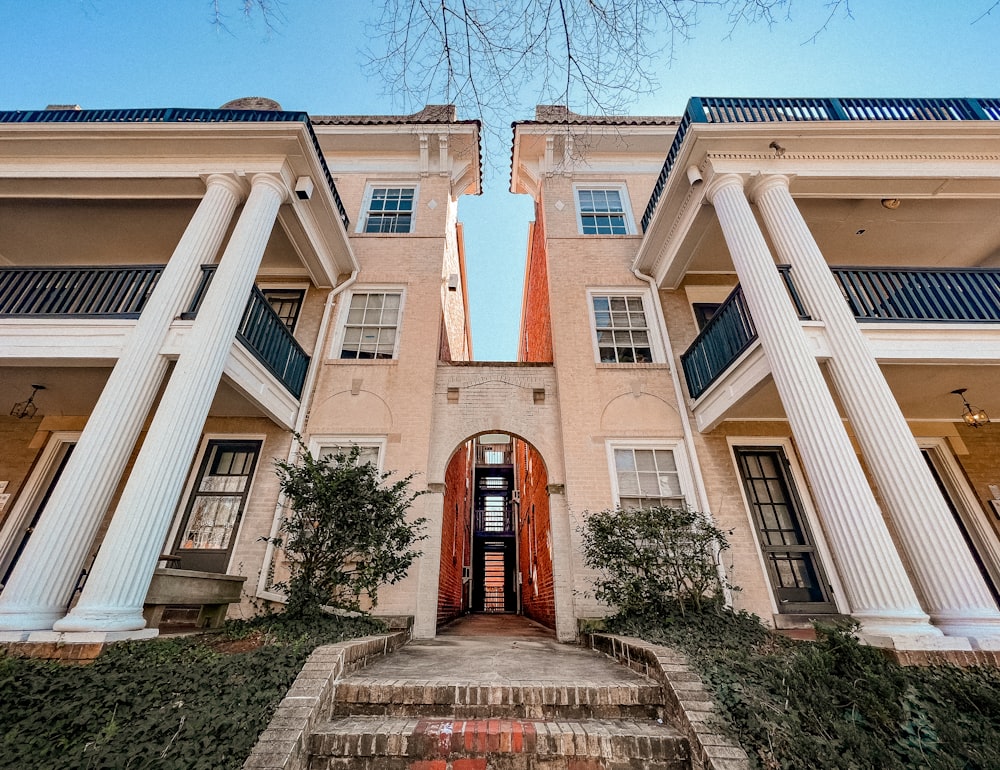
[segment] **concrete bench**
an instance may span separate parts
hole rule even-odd
[[[239,602],[246,577],[188,570],[156,568],[145,599],[143,612],[148,628],[158,628],[165,608],[175,606],[197,606],[201,607],[197,622],[198,628],[217,628],[224,622],[229,604]]]

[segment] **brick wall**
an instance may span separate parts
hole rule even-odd
[[[518,525],[519,572],[522,576],[521,599],[523,614],[551,628],[555,628],[555,611],[550,518],[547,488],[547,476],[541,455],[527,442],[515,440],[517,486],[520,492],[520,513]]]
[[[442,529],[438,597],[437,624],[441,626],[458,616],[467,608],[464,600],[463,567],[471,566],[471,512],[470,503],[471,443],[466,443],[454,454],[448,466],[445,476],[445,490],[442,515]]]
[[[522,326],[519,344],[518,360],[534,362],[553,362],[551,319],[548,280],[548,273],[543,206],[536,202],[535,211],[535,222],[530,225],[528,254],[525,275],[524,305],[522,309]]]
[[[41,416],[31,419],[18,419],[4,415],[0,420],[0,481],[8,482],[5,493],[11,496],[7,503],[0,511],[0,527],[5,522],[15,502],[19,491],[30,471],[40,449],[29,446],[41,420]]]

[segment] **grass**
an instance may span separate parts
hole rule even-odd
[[[331,617],[310,624],[285,622],[280,615],[228,623],[221,634],[120,643],[108,647],[94,663],[83,667],[0,656],[0,768],[47,770],[125,769],[134,770],[222,770],[241,766],[311,651],[317,646],[385,631],[383,624],[372,619]]]
[[[818,642],[797,642],[771,632],[754,616],[714,610],[686,616],[616,618],[609,622],[609,630],[677,648],[685,652],[712,691],[727,731],[744,747],[756,767],[768,770],[812,768],[836,770],[902,770],[912,768],[963,770],[1000,768],[1000,671],[994,668],[902,667],[890,661],[877,650],[860,644],[846,628],[818,627]]]

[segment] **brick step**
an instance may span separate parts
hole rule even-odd
[[[310,770],[506,770],[691,770],[689,742],[672,728],[653,720],[535,720],[487,719],[455,720],[424,718],[354,716],[341,718],[316,726],[309,740]]]
[[[487,718],[528,719],[566,718],[635,719],[641,720],[659,716],[663,695],[661,686],[651,683],[604,685],[517,683],[502,685],[486,685],[476,682],[448,683],[398,680],[392,681],[351,677],[337,683],[330,716],[369,715],[448,717],[463,719]]]

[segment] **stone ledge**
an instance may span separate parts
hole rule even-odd
[[[591,648],[609,655],[622,664],[657,681],[662,686],[665,705],[670,719],[689,739],[691,746],[691,759],[693,770],[749,770],[750,763],[745,751],[715,729],[714,706],[699,675],[691,669],[685,656],[677,650],[649,643],[640,639],[595,632],[587,637]]]
[[[410,638],[407,630],[379,636],[366,637],[316,648],[307,660],[292,686],[279,705],[266,729],[259,737],[250,755],[243,766],[244,770],[307,770],[308,762],[307,740],[315,724],[326,717],[332,703],[336,681],[346,674],[364,667],[373,658],[383,656],[403,645]]]
[[[880,648],[880,652],[890,660],[902,666],[930,666],[947,665],[963,667],[976,667],[980,666],[995,667],[1000,667],[1000,650],[896,650],[885,648]]]

